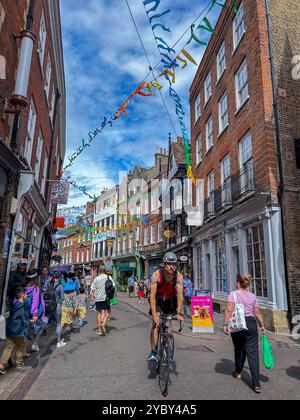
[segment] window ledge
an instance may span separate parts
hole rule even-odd
[[[199,166],[200,168],[201,163],[202,165],[202,159],[198,164],[197,163],[195,168],[196,170]]]
[[[207,150],[205,155],[207,156],[213,148],[214,145],[213,145]]]
[[[246,33],[246,29],[245,29],[241,38],[238,43],[234,48],[232,55],[233,56],[234,56],[240,45],[244,38]]]
[[[206,107],[209,103],[212,97],[212,93],[211,95],[208,99],[206,103],[204,105],[204,110]]]
[[[236,116],[242,111],[245,106],[249,101],[250,99],[250,95],[248,95],[247,99],[245,101],[236,111],[234,115]]]
[[[220,216],[221,215],[232,209],[234,207],[231,205],[226,205],[228,206],[224,206],[220,212]]]
[[[252,191],[248,193],[239,199],[238,202],[240,204],[252,197],[257,193],[254,191]]]
[[[226,132],[229,126],[229,122],[218,135],[218,140],[225,132],[225,130]]]
[[[218,85],[222,79],[224,74],[225,74],[225,73],[227,69],[226,65],[225,68],[221,75],[219,77],[217,81],[216,86],[218,86]]]

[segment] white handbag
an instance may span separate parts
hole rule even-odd
[[[234,292],[235,309],[233,313],[231,318],[229,319],[228,330],[230,334],[231,334],[242,331],[248,330],[246,322],[245,315],[244,305],[242,304],[237,303],[237,299],[236,292]]]

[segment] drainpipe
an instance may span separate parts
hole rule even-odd
[[[30,3],[27,18],[26,29],[21,32],[20,36],[15,38],[21,38],[20,54],[17,73],[17,78],[14,92],[10,101],[14,108],[15,117],[14,118],[13,128],[11,142],[11,149],[16,152],[17,146],[17,140],[20,123],[21,114],[21,110],[28,106],[27,93],[30,74],[33,49],[36,38],[35,34],[32,32],[33,22],[33,17],[36,0],[30,0]]]
[[[21,38],[21,43],[16,83],[14,93],[10,101],[13,106],[13,110],[8,110],[8,113],[14,113],[14,118],[12,134],[10,146],[13,151],[17,151],[17,140],[20,124],[21,110],[28,106],[27,93],[31,67],[33,49],[36,37],[32,31],[33,23],[33,18],[36,0],[30,0],[27,18],[26,29],[22,31],[19,38]],[[4,316],[5,310],[5,306],[10,269],[13,249],[15,242],[15,233],[18,209],[19,209],[20,201],[19,203],[16,212],[12,220],[12,224],[9,253],[6,264],[5,275],[5,282],[2,306],[0,309],[0,313]],[[19,201],[21,197],[18,195]]]
[[[275,71],[273,48],[273,40],[271,23],[270,8],[270,0],[265,0],[266,14],[268,35],[269,55],[270,66],[271,70],[271,74],[273,97],[273,104],[275,123],[276,138],[277,152],[279,173],[279,177],[278,200],[281,210],[281,225],[283,246],[283,250],[286,285],[288,305],[288,318],[291,326],[292,310],[291,312],[290,292],[289,287],[288,272],[287,267],[288,267],[286,247],[286,239],[284,226],[283,207],[283,195],[285,188],[284,175],[282,153],[281,137],[279,117],[279,104],[277,88],[277,83]]]

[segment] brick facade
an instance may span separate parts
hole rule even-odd
[[[285,237],[287,270],[290,300],[291,316],[300,315],[300,215],[299,211],[300,205],[300,169],[296,167],[295,139],[300,139],[300,74],[295,71],[296,61],[293,65],[293,58],[300,55],[300,37],[299,33],[300,21],[300,3],[296,0],[270,0],[270,11],[273,53],[276,82],[276,89],[278,105],[280,139],[283,169],[282,203]]]
[[[284,186],[280,181],[276,127],[276,113],[274,109],[273,90],[266,5],[268,1],[253,0],[236,2],[240,12],[243,8],[244,31],[238,44],[234,49],[234,22],[237,18],[233,10],[223,10],[216,26],[216,34],[210,41],[190,90],[193,167],[196,178],[205,180],[204,226],[194,231],[194,271],[205,278],[204,284],[215,292],[215,301],[222,305],[229,288],[234,287],[234,278],[239,270],[251,270],[254,277],[260,272],[258,283],[264,278],[265,294],[272,306],[265,301],[263,291],[258,290],[268,327],[280,331],[286,331],[287,321],[287,280],[290,288],[290,300],[293,314],[299,313],[299,221],[296,210],[299,206],[299,184],[296,175],[294,139],[299,137],[299,82],[292,79],[292,57],[299,52],[299,39],[291,29],[291,23],[299,13],[299,1],[292,5],[275,0],[270,2],[273,37],[272,43],[277,79],[275,89],[279,105],[280,137],[283,161]],[[245,60],[247,64],[248,97],[243,97],[243,105],[238,109],[238,86],[235,79]],[[219,125],[220,112],[219,103],[226,91],[228,102],[228,125],[220,134]],[[252,151],[249,162],[245,165],[241,141],[247,133],[251,134]],[[219,81],[217,74],[218,53],[224,42],[226,51],[226,68]],[[213,147],[207,150],[206,124],[211,115],[213,120]],[[205,81],[210,71],[212,82],[212,95],[206,105],[204,97]],[[222,179],[222,161],[226,156],[230,156],[229,178]],[[257,240],[250,236],[257,228],[261,229],[260,237],[265,247],[263,252],[258,250]],[[196,98],[201,94],[201,116],[196,122],[195,113]],[[197,139],[202,135],[202,160],[197,163]],[[285,231],[288,278],[284,269],[284,245],[283,230]],[[255,249],[257,262],[251,262],[253,258],[249,246],[250,242]],[[204,280],[199,278],[199,285]],[[283,211],[283,224],[281,217]]]
[[[0,259],[3,247],[1,245],[6,228],[12,228],[15,214],[17,224],[20,220],[21,214],[24,218],[23,244],[15,255],[16,231],[12,234],[12,259],[16,264],[19,259],[34,254],[36,258],[34,263],[36,267],[50,263],[52,248],[51,234],[53,233],[52,222],[56,212],[56,205],[49,205],[48,198],[50,184],[47,179],[57,179],[60,173],[65,153],[65,89],[59,7],[59,0],[51,2],[45,0],[39,1],[21,0],[17,2],[6,0],[1,0],[0,5],[1,22],[0,27],[0,49],[1,65],[0,94],[1,98],[0,111],[0,140],[3,144],[0,150],[5,150],[7,162],[17,161],[8,183],[8,191],[2,204],[4,216],[1,221],[4,229],[0,229]],[[30,73],[26,98],[28,105],[20,108],[14,107],[11,99],[15,91],[20,55],[20,50],[27,33],[19,36],[24,29],[32,31],[35,36],[32,55],[27,54],[26,59],[30,66]],[[25,158],[25,146],[28,135],[27,131],[30,106],[33,99],[36,111],[36,120],[30,148],[32,152],[29,161]],[[44,56],[41,61],[39,51],[40,29],[42,13],[45,17],[46,38],[44,48]],[[14,122],[19,111],[20,118],[16,135],[16,150],[13,146],[12,137]],[[47,76],[47,68],[48,56],[51,61],[51,74],[49,78],[49,93],[47,98],[45,87]],[[12,198],[17,198],[18,193],[18,208],[9,216]],[[54,111],[55,97],[58,90],[60,94],[56,117]],[[1,263],[0,284],[3,289],[5,279]],[[38,153],[38,146],[40,134],[42,138],[40,157]],[[24,188],[24,178],[29,188]],[[30,214],[26,214],[26,208],[30,210]],[[33,233],[29,239],[31,228]]]

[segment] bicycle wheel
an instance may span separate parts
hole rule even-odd
[[[160,355],[159,366],[159,384],[161,392],[164,397],[166,397],[168,393],[169,378],[170,372],[170,366],[171,350],[170,345],[168,340],[166,339],[162,344]]]

